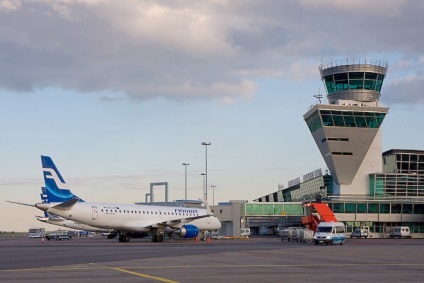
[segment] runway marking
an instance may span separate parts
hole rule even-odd
[[[90,264],[78,264],[80,265],[47,267],[15,269],[6,269],[0,270],[0,272],[13,272],[36,271],[61,271],[82,270],[86,270],[94,268],[99,268],[112,269],[118,271],[130,273],[139,276],[150,276],[144,274],[133,272],[128,269],[143,269],[180,268],[232,268],[237,267],[241,268],[260,267],[328,267],[328,264],[238,264],[234,265],[230,264],[222,265],[181,265],[159,266],[153,266],[115,267],[102,265]],[[342,263],[338,264],[332,263],[331,267],[344,266],[360,266],[364,265],[373,266],[424,266],[424,263]],[[151,277],[163,282],[178,282],[171,280],[158,277]]]
[[[163,282],[172,283],[178,283],[180,282],[176,281],[160,277],[153,276],[136,272],[127,270],[126,269],[118,268],[110,268],[110,269],[126,273],[134,275],[140,277],[151,279]]]
[[[81,264],[69,266],[40,267],[38,268],[10,269],[6,269],[0,270],[0,273],[7,272],[43,271],[60,271],[83,270],[87,270],[95,268],[99,268],[112,269],[117,271],[126,272],[135,275],[158,280],[164,282],[179,282],[164,278],[151,276],[131,271],[129,270],[144,269],[158,269],[167,268],[171,269],[178,268],[232,268],[236,267],[240,268],[261,267],[328,267],[328,264],[239,264],[231,265],[233,264],[217,265],[186,265],[152,266],[114,267],[112,266],[98,265],[90,263],[88,264]],[[330,265],[333,267],[341,266],[339,267],[348,266],[360,266],[364,265],[371,266],[424,266],[424,263],[341,263],[337,264],[333,263]]]

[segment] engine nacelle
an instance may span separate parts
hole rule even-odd
[[[184,225],[180,228],[174,231],[175,233],[183,238],[192,238],[196,237],[199,233],[199,228],[191,224],[186,224],[188,225]]]

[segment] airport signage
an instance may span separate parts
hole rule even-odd
[[[288,183],[288,187],[290,187],[294,186],[298,184],[300,184],[300,177],[298,177],[294,179],[289,181]]]
[[[322,176],[322,172],[321,168],[318,169],[304,175],[303,176],[303,182],[313,179],[317,177]]]

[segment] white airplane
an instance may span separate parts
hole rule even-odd
[[[63,178],[50,157],[46,156],[41,156],[42,161],[46,192],[49,197],[49,202],[38,203],[34,206],[47,213],[62,217],[66,219],[87,225],[107,230],[112,230],[118,233],[120,242],[129,242],[131,238],[139,234],[151,233],[153,242],[162,242],[164,233],[174,233],[184,238],[193,238],[198,236],[199,232],[213,231],[219,229],[221,225],[220,221],[211,213],[209,209],[159,206],[127,204],[85,202],[73,194],[68,188]]]

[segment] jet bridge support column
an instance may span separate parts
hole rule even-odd
[[[154,201],[154,197],[153,188],[156,186],[165,186],[165,203],[168,203],[168,182],[159,182],[155,183],[150,183],[150,202],[153,203]],[[146,200],[147,202],[147,199]]]

